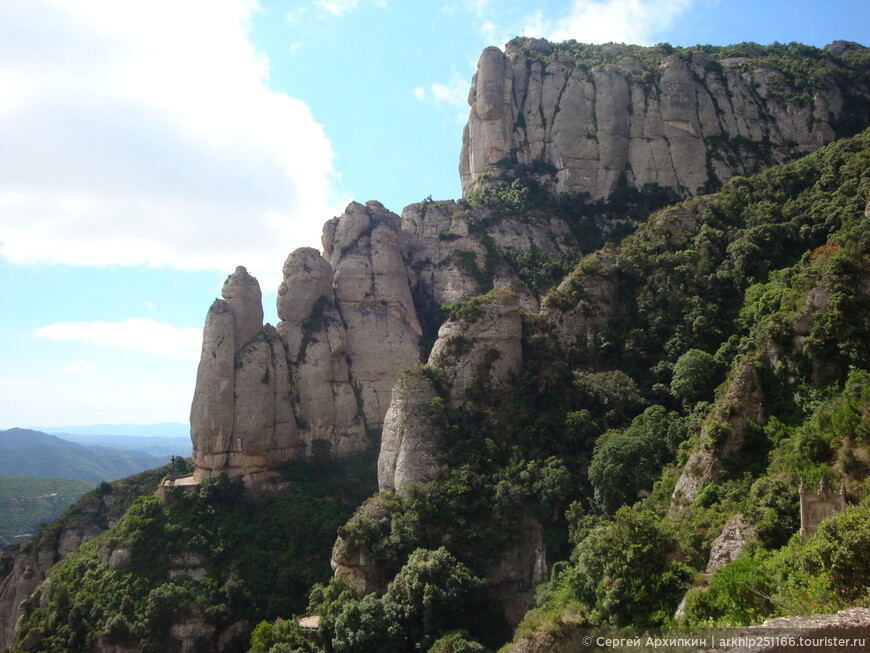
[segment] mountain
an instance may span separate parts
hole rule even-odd
[[[72,434],[70,433],[59,432],[51,434],[61,439],[84,445],[94,445],[108,449],[112,449],[144,452],[157,457],[175,456],[187,457],[191,456],[191,443],[189,435],[184,437],[164,436],[125,435]]]
[[[109,436],[120,435],[134,437],[146,437],[185,438],[189,437],[189,426],[185,424],[169,422],[150,424],[126,424],[108,425],[104,424],[80,426],[41,427],[37,426],[31,427],[36,430],[55,435]]]
[[[23,477],[16,478],[0,477],[0,537],[4,546],[8,543],[32,536],[39,524],[52,521],[56,518],[83,494],[94,487],[94,483],[90,481],[62,479]]]
[[[649,48],[620,44],[594,46],[572,42],[553,44],[541,39],[517,38],[507,43],[503,52],[492,46],[481,55],[469,98],[472,109],[464,134],[460,166],[463,194],[521,176],[531,178],[558,194],[587,194],[593,199],[605,198],[622,186],[639,190],[648,185],[677,189],[682,196],[711,192],[733,176],[750,174],[767,165],[781,163],[812,151],[838,137],[849,136],[863,128],[868,120],[866,50],[854,43],[836,42],[821,50],[796,44],[761,46],[751,43],[722,47],[674,48],[666,44]]]
[[[141,451],[125,450],[96,446],[84,446],[41,432],[17,428],[0,431],[0,450],[3,454],[0,464],[0,476],[21,477],[31,476],[38,477],[79,479],[97,482],[124,477],[166,463],[167,456],[158,457]]]
[[[30,549],[16,548],[0,564],[0,644],[30,650],[414,651],[569,650],[591,627],[748,626],[772,617],[851,610],[833,624],[860,617],[870,584],[870,367],[870,131],[867,127],[869,51],[856,44],[676,48],[567,44],[517,38],[502,51],[484,50],[470,97],[471,111],[462,158],[464,199],[411,204],[398,215],[377,202],[353,203],[324,226],[322,252],[308,248],[289,253],[278,292],[278,325],[264,324],[259,283],[239,266],[207,313],[191,414],[192,478],[154,493],[158,475],[136,500],[104,491],[86,498]],[[309,637],[294,624],[303,611],[320,616],[318,633]],[[816,513],[800,514],[807,498],[822,499]]]

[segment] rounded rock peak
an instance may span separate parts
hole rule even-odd
[[[256,278],[249,274],[244,266],[238,266],[233,274],[228,276],[223,286],[221,294],[223,298],[229,300],[243,296],[260,295],[260,289],[259,284]]]

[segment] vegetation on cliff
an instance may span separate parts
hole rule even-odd
[[[533,196],[520,184],[479,193],[468,201],[493,207],[491,220],[555,208],[579,234],[596,220],[613,225],[641,206],[636,232],[600,230],[586,241],[604,249],[587,254],[545,299],[542,312],[522,314],[522,369],[496,384],[488,373],[499,356],[486,354],[461,394],[446,384],[450,367],[474,346],[459,332],[436,364],[418,368],[437,391],[424,409],[443,426],[446,446],[437,478],[401,492],[375,492],[373,452],[332,461],[321,455],[288,464],[274,495],[255,497],[227,479],[206,481],[196,493],[176,489],[165,506],[149,495],[136,500],[113,527],[63,560],[26,604],[17,643],[36,632],[40,640],[31,650],[91,650],[97,643],[159,651],[172,649],[179,625],[196,626],[203,651],[478,651],[497,648],[512,637],[501,606],[528,589],[515,581],[533,535],[550,579],[538,585],[535,607],[512,634],[517,639],[541,630],[588,626],[669,626],[686,590],[685,625],[749,625],[769,616],[808,613],[870,603],[870,367],[870,129],[789,164],[730,180],[717,193],[652,212],[663,197],[652,188],[597,203],[597,214],[581,198]],[[833,488],[842,483],[852,508],[828,520],[806,540],[798,536],[797,488],[824,480]],[[741,556],[704,579],[713,542],[728,520],[739,513],[753,529]],[[532,251],[510,259],[536,293],[555,285],[565,262]],[[483,297],[427,310],[468,326],[481,320]],[[329,556],[337,533],[355,567],[330,579]],[[321,617],[317,635],[304,634],[294,616],[306,611]],[[761,54],[789,63],[792,46],[771,46]],[[791,73],[810,87],[815,64]],[[757,55],[737,50],[708,51],[709,58]],[[581,338],[566,316],[590,327]]]

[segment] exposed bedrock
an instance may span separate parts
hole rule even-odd
[[[701,49],[679,55],[647,48],[645,58],[625,46],[613,45],[600,53],[601,62],[577,60],[568,48],[538,39],[516,38],[506,44],[504,52],[492,46],[483,50],[469,95],[470,114],[464,133],[459,167],[464,196],[479,183],[486,183],[486,170],[524,164],[557,193],[589,193],[593,199],[608,197],[622,180],[637,188],[657,183],[686,195],[696,194],[735,175],[751,173],[770,163],[779,163],[809,152],[835,139],[835,124],[843,114],[848,89],[840,88],[834,70],[838,65],[832,58],[829,73],[813,81],[818,88],[807,98],[790,86],[789,76],[762,56],[712,59]]]

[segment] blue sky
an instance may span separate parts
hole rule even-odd
[[[481,50],[521,34],[560,40],[674,44],[797,41],[821,47],[837,38],[869,44],[870,3],[864,1],[572,0],[554,1],[496,0],[417,2],[394,0],[123,0],[0,0],[0,427],[186,421],[192,396],[204,314],[235,265],[244,265],[261,280],[267,320],[275,323],[275,294],[284,257],[299,246],[318,246],[322,224],[352,200],[377,199],[394,211],[426,197],[455,198],[460,194],[457,168],[468,86]]]

